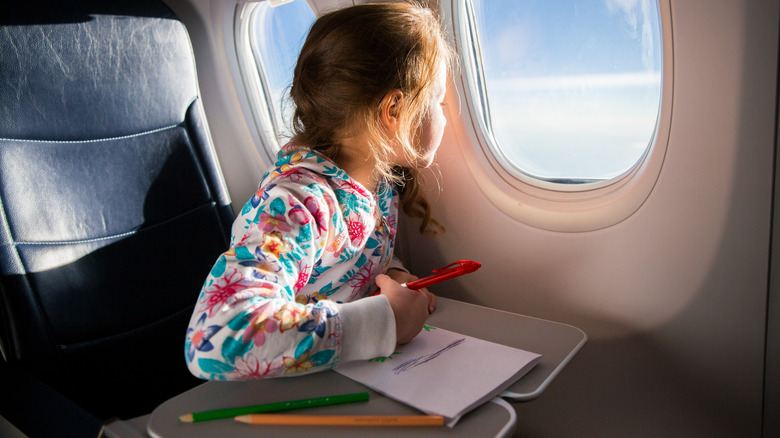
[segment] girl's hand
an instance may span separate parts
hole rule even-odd
[[[399,345],[407,343],[413,339],[422,329],[425,322],[428,316],[428,308],[429,300],[426,294],[419,291],[407,289],[391,278],[387,275],[379,275],[376,279],[377,286],[381,287],[381,294],[387,297],[393,311],[396,324],[396,341]]]
[[[389,269],[386,274],[395,281],[401,284],[407,283],[419,279],[418,277],[411,274],[405,271],[397,269]],[[428,309],[429,314],[434,312],[436,308],[436,296],[430,292],[429,292],[427,288],[423,288],[418,291],[425,293],[429,300]]]

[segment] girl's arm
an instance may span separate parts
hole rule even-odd
[[[339,231],[333,218],[340,212],[331,195],[314,181],[301,181],[299,174],[294,184],[280,184],[267,187],[248,203],[234,225],[232,248],[219,258],[203,286],[187,333],[186,356],[189,369],[199,378],[225,380],[244,380],[309,372],[332,368],[341,359],[371,358],[391,354],[396,344],[393,310],[389,300],[383,296],[365,298],[342,305],[326,299],[317,301],[296,294],[315,273],[315,267],[335,240]]]

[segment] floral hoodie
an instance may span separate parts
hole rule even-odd
[[[339,362],[391,355],[395,346],[395,322],[388,300],[382,295],[373,296],[376,276],[399,264],[392,257],[397,222],[398,196],[394,187],[383,183],[374,195],[325,156],[299,145],[289,144],[280,151],[275,167],[264,176],[256,193],[245,205],[233,225],[230,249],[219,257],[203,285],[186,336],[185,349],[188,368],[197,377],[216,380],[246,380],[331,369]]]

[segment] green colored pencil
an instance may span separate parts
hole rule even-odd
[[[369,400],[369,392],[356,393],[339,395],[272,403],[242,407],[230,408],[199,412],[183,415],[179,417],[178,421],[187,423],[229,418],[233,418],[237,416],[258,413],[266,413],[314,407],[349,403],[365,401]]]

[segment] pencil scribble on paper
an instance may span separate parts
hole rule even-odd
[[[426,363],[436,358],[445,352],[463,343],[467,339],[463,338],[453,342],[440,350],[432,354],[425,356],[420,356],[414,359],[411,359],[401,364],[393,369],[394,373],[397,375],[407,371],[415,367]]]

